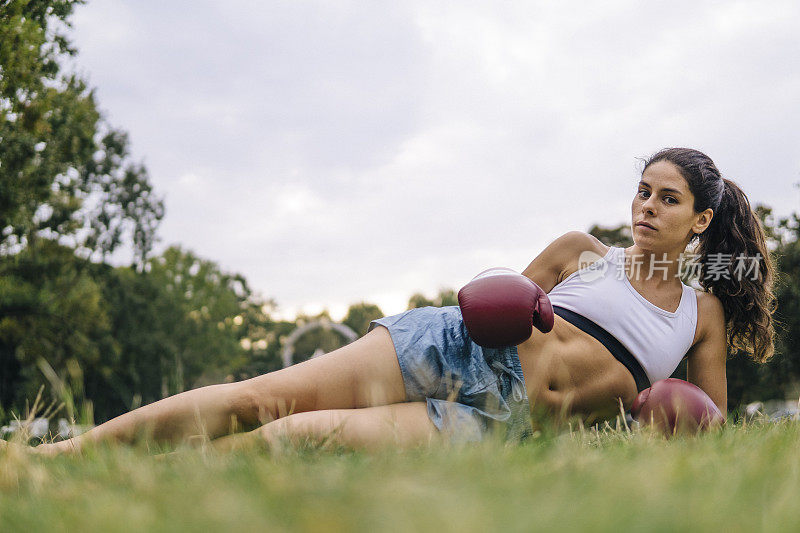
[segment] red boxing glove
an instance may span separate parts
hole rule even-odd
[[[695,433],[699,430],[724,423],[725,421],[718,407],[702,389],[688,382],[673,378],[669,378],[657,381],[649,388],[642,391],[636,398],[631,409],[631,416],[642,424],[652,424],[657,429],[669,436],[679,433]]]
[[[518,345],[531,337],[533,326],[547,334],[554,326],[554,316],[552,307],[547,295],[538,285],[528,278],[507,268],[494,268],[482,272],[460,290],[458,294],[458,299],[464,322],[471,338],[478,345],[489,348],[497,348]]]

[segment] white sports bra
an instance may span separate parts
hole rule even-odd
[[[697,298],[694,289],[682,283],[683,292],[679,306],[675,312],[670,312],[658,307],[644,298],[631,284],[625,272],[625,249],[620,247],[611,247],[605,256],[572,274],[554,287],[548,294],[552,304],[575,312],[599,325],[626,347],[639,362],[645,371],[651,383],[670,376],[692,345],[697,325]]]

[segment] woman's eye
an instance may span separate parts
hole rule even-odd
[[[665,200],[668,204],[673,205],[678,203],[678,202],[675,198],[670,196],[665,196]],[[649,196],[649,191],[645,190],[638,190],[638,195],[643,197],[645,198]]]

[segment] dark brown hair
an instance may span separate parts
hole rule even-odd
[[[721,301],[725,314],[729,347],[746,351],[756,362],[764,362],[774,354],[774,328],[772,316],[775,310],[776,300],[773,291],[775,271],[766,243],[765,233],[758,217],[753,211],[745,194],[734,182],[722,177],[714,162],[706,155],[696,150],[687,148],[667,148],[658,152],[645,161],[644,170],[657,161],[668,161],[676,166],[686,181],[694,197],[694,212],[699,213],[708,208],[713,210],[713,220],[704,232],[693,236],[694,252],[700,265],[698,282],[703,289],[715,295]],[[722,260],[728,264],[726,272],[722,272],[718,267]],[[737,261],[746,267],[744,273],[737,269]],[[710,272],[709,265],[713,262],[717,268]]]

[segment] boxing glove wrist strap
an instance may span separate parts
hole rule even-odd
[[[553,308],[554,313],[590,335],[602,343],[611,353],[620,362],[630,371],[635,381],[638,393],[643,390],[649,388],[651,384],[647,375],[640,363],[624,345],[604,329],[592,321],[581,315],[570,310],[554,305]]]

